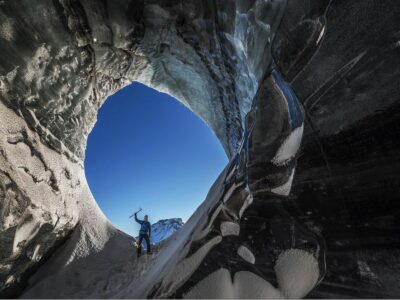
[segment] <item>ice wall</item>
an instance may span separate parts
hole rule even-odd
[[[399,134],[398,125],[399,111],[398,40],[400,8],[396,1],[360,0],[353,1],[215,0],[164,1],[118,0],[51,0],[0,1],[0,296],[54,297],[302,297],[311,292],[313,297],[398,297],[400,293],[397,279],[399,235]],[[176,240],[167,243],[160,254],[144,265],[132,258],[132,239],[114,228],[102,214],[91,194],[84,177],[83,160],[87,137],[95,123],[97,111],[109,95],[134,81],[139,81],[175,97],[205,121],[216,134],[230,157],[230,162],[210,191],[206,200],[181,231]]]

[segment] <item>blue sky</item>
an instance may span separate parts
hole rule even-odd
[[[127,217],[140,207],[144,210],[138,216],[143,217],[144,213],[149,214],[152,224],[160,219],[179,217],[186,221],[205,198],[210,187],[227,163],[227,158],[218,140],[204,122],[183,105],[170,96],[158,92],[139,83],[134,83],[110,97],[100,109],[97,122],[89,137],[86,153],[85,166],[86,174],[92,193],[103,211],[113,224],[125,232],[136,236],[139,226]]]

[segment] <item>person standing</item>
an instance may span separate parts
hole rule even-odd
[[[147,252],[149,254],[153,253],[151,251],[150,236],[151,238],[151,225],[149,221],[148,220],[148,215],[144,215],[144,220],[139,220],[137,217],[137,213],[134,214],[135,220],[135,221],[141,225],[139,232],[139,237],[137,253],[138,257],[141,255],[142,245],[143,238],[146,242]]]

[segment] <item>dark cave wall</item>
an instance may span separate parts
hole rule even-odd
[[[306,112],[305,135],[290,199],[295,205],[287,209],[307,227],[316,230],[325,238],[327,271],[325,279],[310,296],[319,298],[330,297],[397,297],[400,293],[398,270],[400,266],[399,252],[400,246],[399,228],[400,202],[399,154],[400,144],[399,117],[400,83],[399,68],[400,62],[399,25],[400,5],[394,1],[289,1],[273,45],[274,62],[284,78],[289,82],[302,103]],[[323,37],[318,38],[322,28],[325,28]]]

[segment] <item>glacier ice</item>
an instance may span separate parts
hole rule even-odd
[[[399,131],[399,65],[398,40],[400,7],[395,0],[382,3],[378,0],[330,1],[271,1],[257,0],[201,1],[85,0],[63,1],[36,0],[30,1],[0,1],[0,297],[92,298],[115,297],[210,297],[281,298],[285,297],[346,298],[352,297],[387,298],[400,296],[397,272],[399,265]],[[173,96],[205,121],[221,142],[231,160],[210,190],[204,202],[173,238],[166,240],[154,256],[135,259],[134,240],[110,224],[95,202],[85,179],[83,160],[87,137],[96,122],[97,112],[108,96],[136,80]]]

